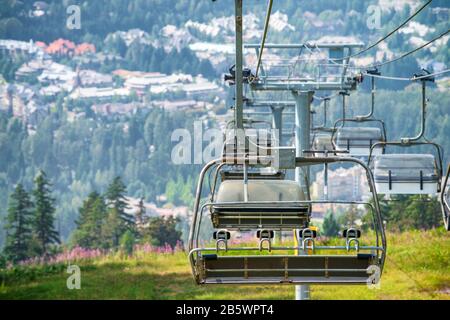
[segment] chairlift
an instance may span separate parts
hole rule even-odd
[[[375,266],[382,272],[386,251],[386,239],[372,173],[363,162],[354,158],[334,157],[307,158],[294,156],[294,164],[291,169],[340,162],[348,162],[359,165],[365,169],[372,194],[372,203],[319,200],[311,200],[304,195],[297,182],[286,180],[268,180],[248,179],[246,167],[251,167],[249,158],[240,159],[245,173],[242,180],[225,180],[211,190],[210,196],[202,202],[202,191],[205,178],[212,169],[225,166],[224,159],[213,160],[202,169],[197,187],[196,198],[189,240],[189,258],[194,278],[197,284],[366,284],[371,282],[370,272]],[[334,246],[324,246],[316,244],[316,232],[309,227],[310,209],[312,205],[322,203],[363,204],[370,208],[374,222],[375,236],[374,245],[362,245],[357,238],[361,233],[350,231],[346,233],[345,244]],[[204,247],[200,245],[199,236],[202,226],[203,218],[209,211],[213,225],[216,230],[213,236],[216,245]],[[274,230],[288,230],[299,229],[297,246],[273,246]],[[254,230],[256,235],[256,245],[246,247],[234,244],[230,239],[230,230]]]
[[[372,168],[373,166],[375,183],[378,193],[383,194],[435,194],[439,193],[441,188],[442,169],[442,163],[441,146],[424,138],[426,113],[426,81],[434,81],[429,77],[421,77],[422,87],[421,129],[418,135],[414,137],[401,138],[400,141],[388,142],[377,142],[371,146],[368,162],[369,166],[373,158]],[[408,147],[418,146],[421,145],[427,145],[433,147],[435,154],[389,154],[377,155],[373,152],[376,148],[389,146]]]
[[[313,139],[312,146],[312,150],[319,151],[326,151],[331,152],[335,149],[331,141],[332,137],[332,133],[318,133],[320,134],[315,134]]]
[[[378,142],[385,140],[385,135],[382,129],[374,127],[341,127],[336,129],[336,141],[332,138],[332,142],[334,143],[336,150],[341,151],[348,150],[349,154],[357,157],[368,156],[371,150],[372,145]],[[384,150],[380,144],[377,147],[373,149],[373,154],[376,155],[383,154]],[[353,120],[347,119],[344,121],[351,121]],[[372,120],[363,120],[367,122]]]
[[[381,120],[372,118],[374,111],[374,78],[372,78],[372,88],[371,111],[366,115],[362,115],[351,118],[345,118],[345,98],[349,94],[345,92],[339,92],[342,96],[342,118],[335,121],[334,128],[331,140],[336,150],[341,151],[347,150],[351,156],[362,157],[367,157],[371,151],[375,155],[384,154],[384,148],[380,145],[372,150],[371,149],[372,145],[378,142],[386,141],[386,130],[384,122]],[[345,123],[374,123],[378,124],[378,127],[368,127],[358,126],[346,127]]]
[[[373,163],[375,183],[378,193],[383,194],[437,194],[439,191],[439,180],[440,182],[439,170],[436,164],[435,157],[431,154],[387,154],[374,157],[374,165]]]
[[[450,174],[450,164],[447,169],[447,172],[443,182],[440,197],[440,201],[442,209],[444,224],[445,227],[447,231],[450,231],[450,178],[449,180]]]

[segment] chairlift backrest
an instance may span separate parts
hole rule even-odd
[[[383,141],[383,136],[381,128],[371,127],[342,127],[337,129],[336,137],[336,150],[349,150],[350,155],[363,156],[368,156],[370,153],[370,149],[373,144],[378,142]],[[380,147],[374,149],[373,154],[383,154],[383,149],[380,145]]]
[[[256,167],[249,167],[247,174],[249,179],[261,179],[265,180],[272,179],[283,180],[285,176],[285,172],[276,169],[271,167],[264,167],[260,168]],[[241,165],[229,165],[224,167],[220,171],[220,176],[222,181],[229,180],[243,180],[244,176],[244,171]]]
[[[301,202],[306,200],[305,194],[300,187],[297,182],[285,180],[255,180],[249,179],[246,190],[248,195],[247,202],[245,197],[244,180],[226,180],[221,183],[213,200],[213,204],[210,209],[212,222],[215,228],[222,228],[244,230],[255,228],[280,229],[289,229],[303,227],[309,221],[311,205]]]
[[[312,148],[315,151],[333,151],[334,149],[333,145],[331,141],[331,134],[321,133],[322,134],[317,134],[314,138]]]
[[[298,201],[307,200],[304,193],[297,182],[286,180],[264,180],[248,180],[248,189],[249,201],[261,202],[266,201]],[[226,180],[221,183],[217,192],[215,201],[220,203],[227,202],[231,202],[244,201],[244,182],[241,180]]]
[[[378,193],[387,194],[436,194],[438,191],[439,177],[437,165],[434,156],[430,154],[387,154],[374,157],[373,165],[375,182]]]

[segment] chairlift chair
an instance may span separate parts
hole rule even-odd
[[[441,182],[443,171],[441,146],[435,143],[429,141],[424,137],[426,122],[426,107],[427,103],[426,94],[426,82],[430,81],[433,82],[434,78],[421,75],[414,75],[421,80],[422,93],[421,114],[421,125],[419,133],[415,136],[402,138],[398,141],[389,142],[383,141],[373,144],[370,149],[368,160],[369,165],[374,158],[373,165],[375,181],[378,193],[387,194],[436,194],[440,192],[441,188]],[[426,145],[431,146],[436,152],[437,157],[432,154],[382,154],[374,157],[376,148],[390,146],[407,147]],[[428,75],[430,73],[425,70]]]
[[[444,223],[444,225],[447,231],[450,231],[450,178],[449,180],[450,174],[450,164],[447,169],[447,172],[443,182],[440,196],[440,200],[442,211]]]
[[[285,180],[251,180],[245,173],[242,180],[226,180],[213,187],[207,200],[202,201],[202,193],[205,176],[215,168],[224,167],[225,159],[212,160],[202,169],[197,187],[196,198],[189,240],[189,259],[196,284],[358,284],[365,284],[372,280],[369,274],[375,266],[382,272],[386,250],[386,239],[372,174],[363,162],[355,158],[335,157],[306,158],[294,156],[294,164],[290,169],[340,162],[348,162],[362,166],[365,170],[372,195],[372,203],[362,203],[370,208],[373,216],[375,235],[374,245],[359,245],[358,232],[347,232],[345,244],[338,246],[321,246],[315,244],[316,232],[309,228],[310,206],[319,203],[336,203],[336,201],[320,200],[309,200],[302,192],[297,182]],[[299,244],[294,246],[276,246],[272,245],[273,230],[288,230],[299,229]],[[257,245],[246,247],[230,244],[229,230],[250,230],[256,231]],[[206,247],[200,246],[199,236],[202,226],[203,218],[209,212],[216,231],[214,235],[216,246]],[[271,166],[262,161],[255,165],[250,165],[249,157],[240,160],[246,174],[248,166]]]
[[[354,119],[340,119],[336,121],[333,134],[331,140],[336,150],[341,151],[347,150],[350,155],[358,157],[367,157],[372,152],[373,155],[379,155],[384,153],[383,145],[379,144],[371,151],[371,147],[376,143],[386,141],[386,129],[383,121],[376,119],[364,119],[356,118]],[[344,123],[349,122],[377,122],[381,127],[355,127],[357,126],[349,127],[343,126],[337,127],[340,122]]]
[[[386,155],[375,157],[374,162],[374,175],[377,192],[381,194],[436,194],[438,191],[438,185],[439,179],[434,157],[432,154],[386,154]]]
[[[335,121],[332,139],[331,139],[334,146],[337,151],[347,151],[351,156],[360,157],[367,157],[371,151],[375,155],[384,153],[383,145],[378,145],[378,147],[371,150],[372,145],[378,142],[387,141],[385,124],[382,120],[373,118],[375,107],[375,80],[372,76],[371,88],[371,107],[368,114],[355,116],[354,118],[348,118],[345,116],[346,96],[350,95],[346,91],[338,93],[342,96],[342,118]],[[376,123],[378,127],[358,126],[346,127],[346,123],[355,123],[359,124],[364,123]],[[371,74],[379,74],[378,70],[368,70],[367,72]]]
[[[417,145],[430,145],[434,147],[438,156],[431,154],[386,154],[375,156],[369,155],[368,162],[373,169],[376,188],[379,194],[428,194],[433,195],[439,193],[441,188],[442,166],[442,159],[439,145],[429,142],[383,142],[384,146],[391,145],[405,147]],[[376,143],[373,148],[377,146]]]

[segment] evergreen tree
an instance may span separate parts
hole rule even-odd
[[[176,226],[179,221],[179,219],[172,216],[166,217],[168,218],[160,217],[154,218],[150,220],[150,224],[148,230],[148,236],[153,245],[162,246],[168,244],[174,247],[181,238],[181,232],[177,230]]]
[[[115,177],[105,193],[106,202],[109,208],[108,215],[106,220],[105,227],[103,230],[104,236],[108,237],[112,246],[116,248],[119,244],[119,241],[124,232],[128,230],[135,231],[135,222],[133,216],[125,212],[128,207],[125,196],[126,192],[126,188],[120,177]]]
[[[128,255],[131,255],[133,252],[135,241],[134,233],[129,230],[127,230],[122,236],[120,240],[121,249]]]
[[[122,177],[116,176],[113,180],[111,184],[109,185],[105,195],[108,206],[112,208],[116,209],[120,217],[125,223],[130,225],[134,224],[134,220],[132,215],[126,213],[125,210],[129,208],[127,203],[126,196],[126,187],[121,178]]]
[[[21,261],[27,258],[29,254],[29,247],[31,239],[31,235],[32,203],[28,194],[21,184],[18,184],[11,196],[9,204],[8,213],[6,219],[7,223],[5,227],[7,232],[6,245],[4,249],[4,253],[8,259],[13,262]]]
[[[339,225],[334,215],[330,210],[325,217],[322,226],[323,232],[326,236],[333,237],[337,236],[339,231]]]
[[[55,201],[51,196],[50,183],[44,171],[40,171],[35,180],[35,188],[33,191],[35,205],[33,227],[33,231],[36,242],[36,254],[48,254],[50,245],[56,243],[60,243],[58,232],[55,230],[54,223]]]
[[[84,201],[83,205],[79,210],[79,218],[76,222],[77,228],[73,236],[73,242],[78,245],[85,248],[98,248],[103,246],[103,240],[101,235],[104,222],[107,212],[103,197],[95,191],[89,194],[88,198]]]
[[[116,208],[109,209],[104,223],[102,229],[101,235],[103,240],[102,245],[103,248],[114,248],[119,245],[119,241],[123,233],[127,231],[118,213]]]

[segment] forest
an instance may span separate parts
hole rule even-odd
[[[96,191],[102,193],[116,176],[121,176],[127,188],[127,195],[157,204],[159,195],[166,194],[168,202],[177,205],[192,205],[196,178],[200,165],[174,165],[170,160],[172,148],[175,144],[170,138],[173,131],[177,128],[186,128],[193,131],[193,122],[197,117],[195,113],[172,113],[156,108],[130,115],[113,118],[106,118],[94,115],[74,122],[68,121],[65,113],[53,112],[42,122],[34,134],[29,134],[20,121],[4,114],[0,114],[0,149],[5,152],[0,152],[0,203],[8,204],[8,197],[17,183],[21,183],[26,189],[32,189],[34,179],[40,170],[45,171],[53,185],[53,196],[56,200],[56,222],[62,239],[67,239],[76,226],[75,222],[80,208],[90,192]],[[393,140],[416,133],[419,129],[420,93],[420,85],[413,84],[402,92],[380,90],[377,95],[375,117],[385,120],[389,139]],[[450,132],[450,116],[444,107],[450,103],[448,95],[431,88],[428,92],[429,102],[427,119],[426,137],[442,145],[445,151],[450,149],[450,142],[446,137],[446,132]],[[354,113],[365,113],[370,105],[370,95],[365,93],[354,93],[348,99]],[[336,100],[331,105],[330,123],[340,116],[340,101]],[[432,152],[424,147],[417,147],[418,152]],[[444,164],[449,162],[449,153],[444,153]],[[316,104],[318,115],[316,121],[320,122],[320,106]],[[6,205],[2,211],[2,216],[6,216]],[[399,116],[391,117],[393,109]]]

